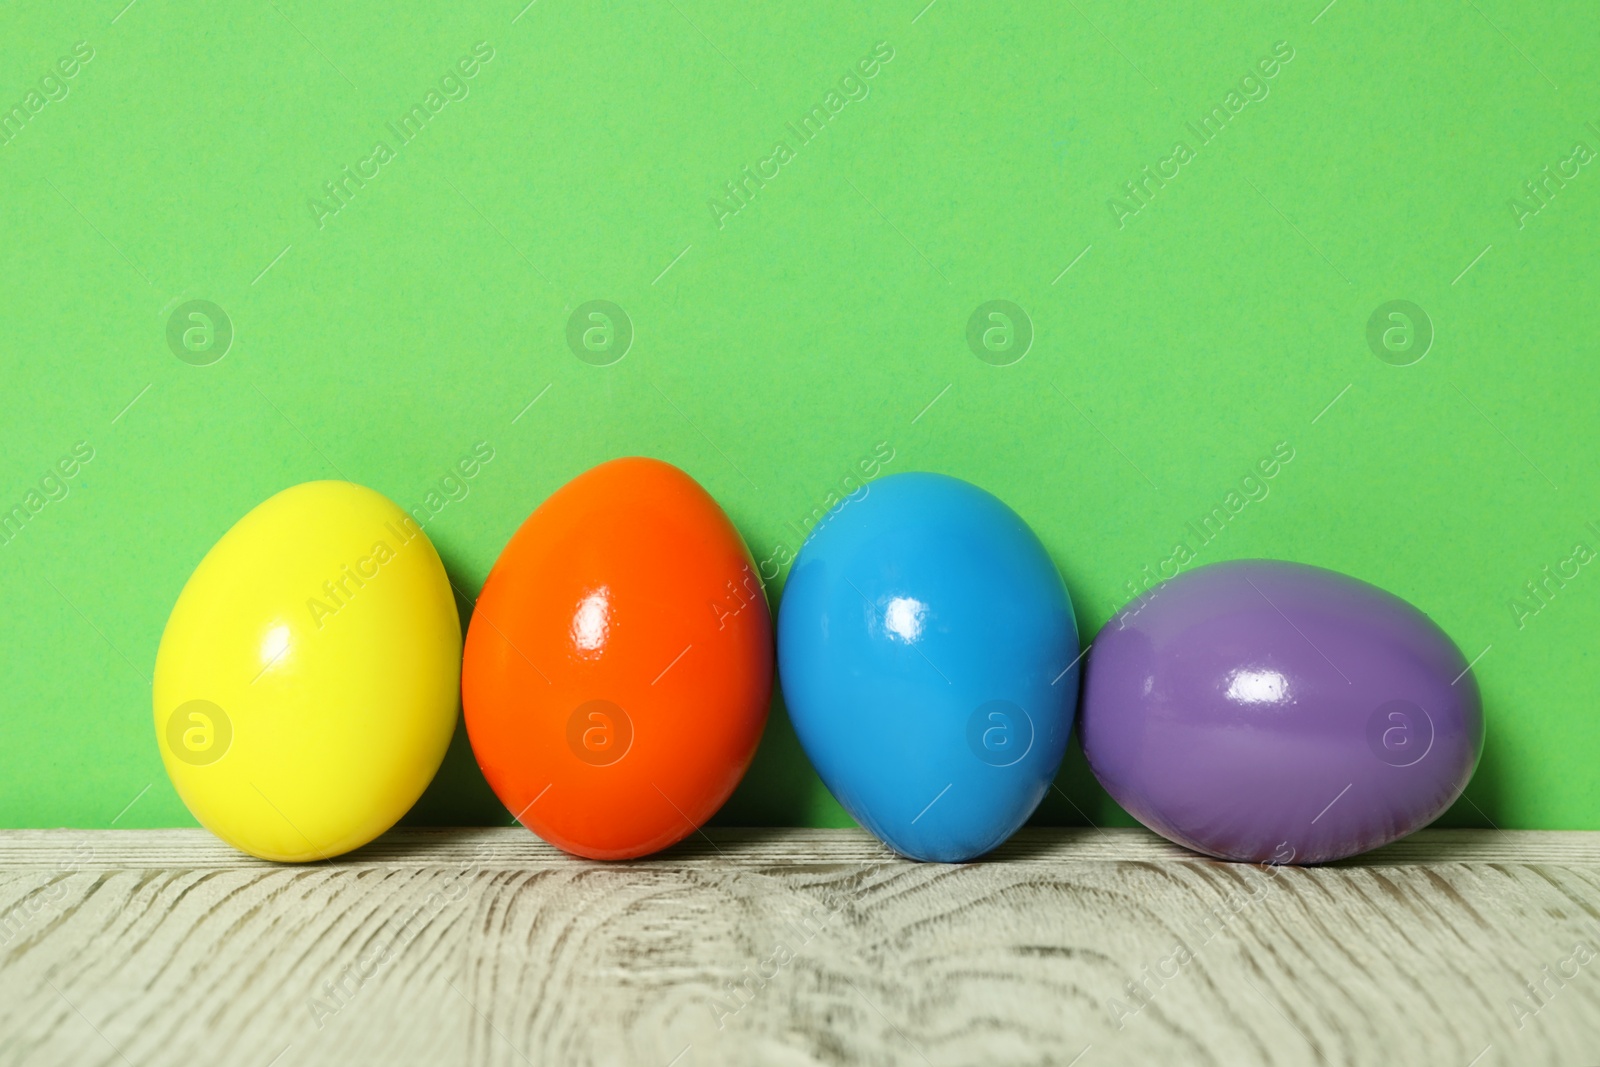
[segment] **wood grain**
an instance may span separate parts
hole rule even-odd
[[[1029,830],[985,862],[956,867],[897,860],[859,831],[713,831],[652,860],[607,866],[566,858],[520,829],[398,831],[338,862],[286,868],[243,857],[201,831],[0,832],[0,1064],[591,1064],[1108,1064],[1579,1064],[1600,1062],[1600,833],[1430,831],[1355,861],[1312,870],[1209,862],[1139,830]]]

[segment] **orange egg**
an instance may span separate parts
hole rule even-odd
[[[774,671],[771,616],[754,562],[736,529],[712,497],[688,475],[667,462],[627,457],[596,466],[556,491],[518,529],[495,564],[477,603],[466,638],[462,682],[465,721],[478,763],[501,801],[528,828],[565,851],[593,859],[627,859],[658,851],[695,832],[731,795],[754,755],[764,727]]]

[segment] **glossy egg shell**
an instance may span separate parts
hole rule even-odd
[[[536,834],[568,852],[594,859],[626,859],[658,851],[692,833],[724,803],[745,773],[762,735],[772,689],[771,614],[753,562],[736,529],[711,496],[686,473],[654,458],[624,458],[597,466],[555,491],[518,529],[492,569],[469,626],[463,673],[463,697],[469,737],[484,775],[505,806]]]
[[[1389,592],[1336,572],[1290,562],[1251,560],[1201,566],[1157,586],[1105,625],[1087,658],[1081,737],[1089,764],[1112,797],[1146,826],[1181,845],[1221,858],[1268,863],[1320,863],[1347,857],[1398,839],[1438,817],[1464,791],[1481,753],[1484,727],[1479,690],[1464,655],[1424,613]]]
[[[905,472],[874,481],[830,511],[806,541],[788,578],[779,612],[780,681],[796,734],[825,784],[850,814],[897,852],[914,859],[957,862],[994,849],[1024,823],[1049,789],[1064,753],[1077,697],[1077,631],[1067,589],[1043,546],[1019,516],[995,497],[965,481],[937,474]]]
[[[154,724],[164,765],[184,803],[201,823],[231,845],[261,858],[297,862],[329,858],[362,845],[393,825],[421,795],[443,759],[457,719],[461,627],[453,595],[439,556],[413,519],[380,493],[344,481],[319,481],[287,488],[250,511],[208,551],[179,595],[161,639],[153,679]]]

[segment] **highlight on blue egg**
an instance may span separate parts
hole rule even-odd
[[[918,860],[961,863],[993,850],[1023,825],[1049,789],[1063,758],[1078,694],[1078,634],[1068,590],[1043,545],[1023,520],[993,495],[960,479],[932,473],[900,473],[874,481],[836,506],[810,533],[788,577],[777,618],[781,688],[799,741],[828,789],[854,818],[897,853]]]

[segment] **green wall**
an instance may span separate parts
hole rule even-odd
[[[26,513],[0,544],[5,708],[0,717],[0,826],[191,826],[161,768],[150,722],[149,674],[168,609],[200,556],[248,508],[293,482],[346,476],[410,506],[442,503],[428,528],[458,586],[475,591],[520,519],[564,480],[611,456],[648,453],[681,465],[721,500],[771,574],[798,548],[805,522],[865,459],[882,471],[941,470],[988,487],[1034,524],[1069,582],[1086,639],[1185,539],[1197,562],[1273,555],[1340,569],[1395,591],[1428,611],[1476,662],[1489,717],[1487,754],[1455,823],[1600,828],[1600,706],[1595,287],[1600,218],[1600,13],[1593,5],[1462,2],[1166,5],[933,2],[760,5],[695,0],[384,5],[30,2],[0,14],[1,510]],[[720,821],[844,824],[777,706],[756,765]],[[504,821],[461,738],[412,820]],[[1073,753],[1039,820],[1126,822]],[[569,318],[594,299],[624,308],[632,338],[621,360],[569,345]],[[495,455],[451,500],[440,479],[480,442]],[[1293,457],[1247,497],[1240,481],[1276,449]],[[1202,545],[1188,524],[1233,504],[1224,532]],[[996,299],[1013,303],[1012,330],[973,312]]]

